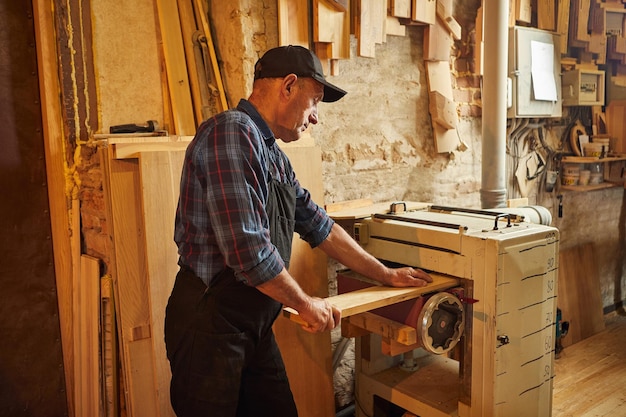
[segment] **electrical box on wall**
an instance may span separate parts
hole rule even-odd
[[[508,111],[508,118],[533,118],[562,117],[562,97],[560,67],[560,35],[548,31],[532,28],[516,26],[510,29],[508,62],[509,76],[512,80],[511,105]]]
[[[600,106],[604,105],[605,93],[605,72],[600,70],[590,70],[577,69],[564,72],[562,76],[562,84],[563,106]]]

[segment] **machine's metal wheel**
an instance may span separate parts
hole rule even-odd
[[[442,354],[446,353],[455,347],[463,333],[464,327],[464,310],[463,305],[457,296],[447,292],[441,292],[433,295],[426,301],[419,315],[417,325],[418,334],[423,348],[429,352],[436,354]]]

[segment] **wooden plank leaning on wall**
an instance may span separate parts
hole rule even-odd
[[[36,43],[38,59],[37,59],[44,134],[44,140],[52,233],[59,314],[63,350],[64,370],[69,416],[74,417],[74,370],[72,296],[73,266],[78,260],[73,260],[70,237],[72,233],[80,234],[80,230],[70,230],[70,213],[69,200],[66,195],[65,154],[63,121],[59,93],[58,67],[55,34],[53,5],[51,1],[33,0]],[[79,216],[77,212],[72,212],[73,216]]]
[[[113,254],[111,274],[115,283],[116,303],[122,350],[122,370],[127,387],[126,406],[129,417],[174,417],[169,398],[170,371],[163,340],[163,328],[165,308],[177,271],[177,249],[173,241],[173,220],[178,197],[179,182],[185,149],[191,137],[186,137],[175,141],[165,138],[161,143],[130,143],[104,146],[102,150],[102,162],[105,173],[105,192],[108,218],[112,220]]]

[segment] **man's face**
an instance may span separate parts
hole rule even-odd
[[[284,142],[290,142],[298,140],[310,124],[317,124],[318,120],[318,114],[317,109],[318,103],[322,100],[324,89],[322,84],[311,78],[299,78],[293,85],[289,102],[286,104],[280,124],[281,128],[280,137]]]

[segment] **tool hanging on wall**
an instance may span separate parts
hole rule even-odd
[[[154,120],[150,120],[146,122],[146,125],[130,124],[114,125],[109,128],[111,134],[125,134],[144,133],[148,133],[159,132],[158,127],[158,122]]]

